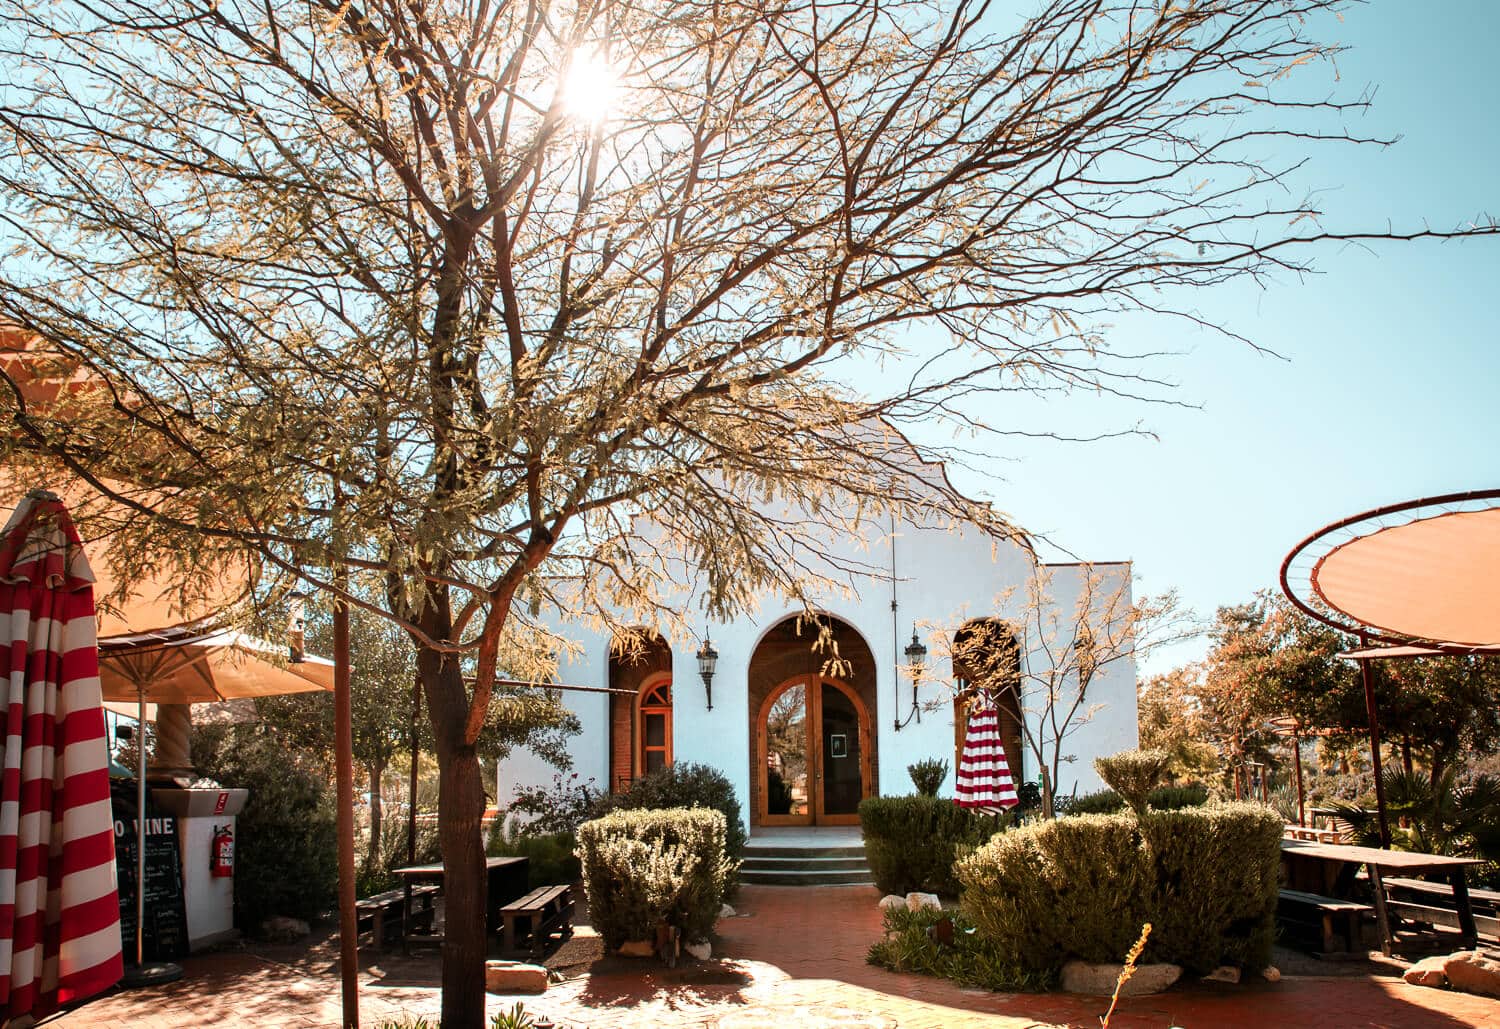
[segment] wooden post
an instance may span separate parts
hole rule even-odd
[[[1387,819],[1380,751],[1380,734],[1372,671],[1369,658],[1361,658],[1359,662],[1362,676],[1368,720],[1377,809],[1378,828],[1382,847],[1390,848],[1390,835]],[[1361,634],[1362,649],[1369,649],[1368,637]]]
[[[332,613],[334,664],[336,781],[339,882],[340,942],[340,963],[342,986],[342,1024],[345,1029],[359,1029],[357,896],[355,887],[351,679],[349,609],[341,596],[335,595]],[[334,558],[339,562],[333,570],[334,586],[341,592],[349,587],[340,549]],[[340,532],[338,517],[342,502],[335,483],[334,523],[331,527],[336,540]]]

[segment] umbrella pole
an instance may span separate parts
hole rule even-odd
[[[145,687],[142,682],[137,684],[138,698],[138,719],[136,736],[137,752],[137,793],[136,920],[136,960],[133,966],[126,966],[120,984],[126,988],[136,988],[171,983],[181,978],[184,970],[173,962],[154,962],[147,964],[144,959],[144,897],[146,885],[145,867],[147,799],[145,743],[146,710]]]
[[[144,686],[138,684],[137,765],[137,865],[136,888],[137,915],[136,926],[136,966],[144,966],[144,918],[146,813],[147,809],[146,770],[145,745],[146,706]]]

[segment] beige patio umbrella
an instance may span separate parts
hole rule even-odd
[[[233,631],[196,632],[188,627],[100,640],[99,669],[103,696],[107,702],[135,698],[140,725],[147,721],[147,697],[156,702],[158,761],[171,769],[190,767],[188,744],[191,726],[189,704],[271,696],[332,689],[333,663],[324,659],[304,657],[301,661],[281,664],[274,659],[284,652],[270,643]],[[144,889],[137,889],[136,969],[149,968],[138,983],[169,981],[182,975],[176,965],[145,966],[143,962]],[[137,855],[137,882],[145,882],[146,760],[143,734],[137,747],[139,804]]]

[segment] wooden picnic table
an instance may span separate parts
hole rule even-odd
[[[1392,943],[1384,876],[1385,872],[1408,873],[1432,873],[1445,876],[1451,884],[1459,931],[1466,948],[1477,946],[1477,929],[1466,879],[1467,868],[1484,863],[1474,859],[1347,845],[1283,839],[1281,843],[1283,864],[1288,888],[1348,899],[1351,895],[1358,866],[1364,866],[1371,884],[1377,923],[1383,953],[1390,956]]]
[[[528,886],[529,859],[523,856],[486,858],[487,890],[486,919],[487,931],[491,934],[498,932],[501,924],[500,910],[506,904],[524,895]],[[405,929],[409,922],[414,887],[420,883],[435,883],[441,886],[444,880],[443,864],[439,863],[394,868],[393,873],[401,877],[404,891],[403,916],[403,948],[414,942],[441,944],[443,937],[441,933],[410,933]]]

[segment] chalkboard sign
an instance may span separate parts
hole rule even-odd
[[[187,955],[188,947],[176,817],[151,804],[148,791],[146,838],[144,956],[147,961],[173,960]],[[136,952],[136,922],[137,830],[135,818],[138,794],[132,781],[117,781],[111,784],[123,951],[128,963],[133,962]]]

